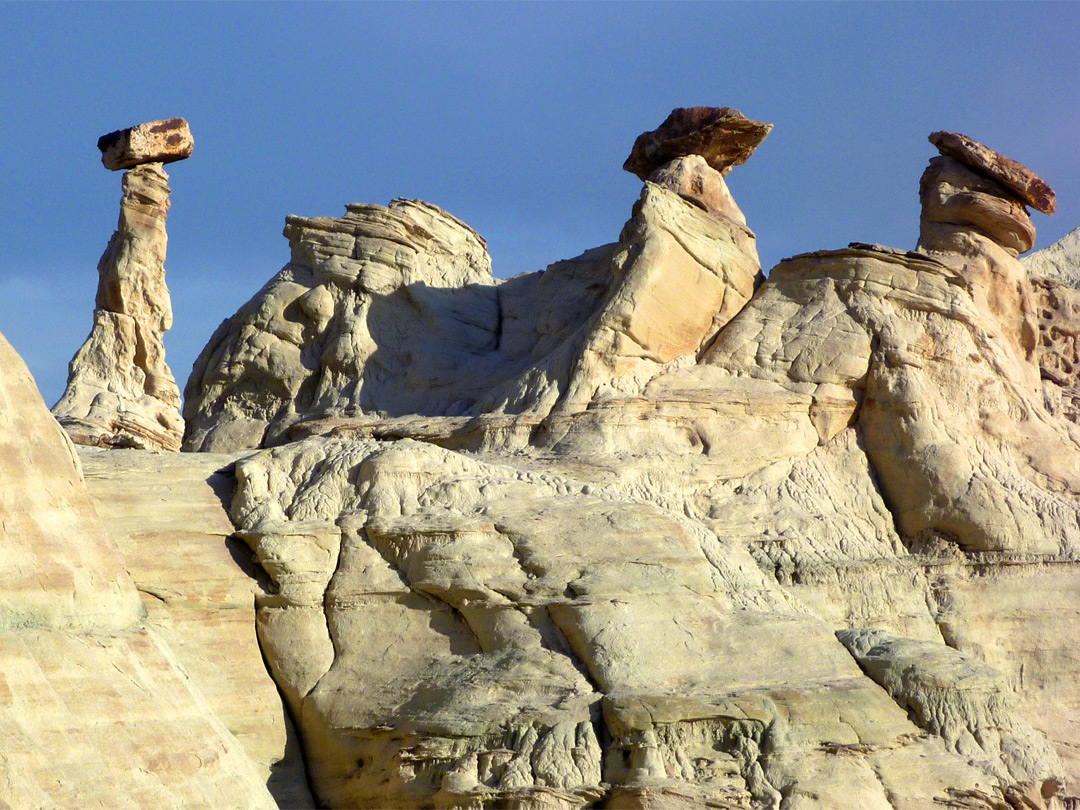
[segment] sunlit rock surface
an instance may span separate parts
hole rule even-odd
[[[83,481],[74,447],[49,413],[21,359],[0,336],[0,552],[4,560],[0,582],[0,799],[6,808],[271,808],[275,805],[260,775],[233,734],[222,724],[165,639],[146,621],[144,608],[117,547],[99,522]]]
[[[266,448],[239,461],[231,516],[271,583],[257,603],[259,641],[303,736],[316,797],[330,806],[463,807],[1061,808],[1080,777],[1073,741],[1080,720],[1075,585],[1080,568],[1080,431],[1046,381],[1048,312],[1018,257],[1036,238],[1016,177],[1048,208],[1053,193],[1035,175],[974,141],[938,138],[953,151],[932,160],[921,185],[923,216],[918,252],[859,243],[787,259],[761,279],[751,232],[717,169],[690,153],[653,168],[619,241],[534,274],[492,281],[481,239],[444,213],[416,202],[350,208],[343,220],[288,220],[294,261],[214,336],[188,384],[188,448]]]
[[[164,332],[171,328],[173,315],[164,270],[167,246],[166,221],[170,205],[170,190],[163,163],[189,157],[194,143],[184,119],[170,119],[112,133],[98,141],[107,169],[131,168],[123,174],[119,224],[98,264],[99,277],[91,333],[70,363],[67,387],[52,411],[76,444],[109,447],[178,450],[183,434],[179,389],[165,359]]]
[[[934,133],[938,150],[920,182],[920,241],[914,252],[861,243],[794,256],[761,275],[754,238],[722,175],[750,155],[768,129],[723,109],[690,108],[644,140],[678,148],[637,169],[645,185],[618,240],[533,274],[494,280],[482,237],[444,211],[420,201],[348,206],[344,218],[288,218],[292,261],[214,334],[187,383],[185,447],[199,456],[84,451],[91,491],[153,622],[244,750],[251,766],[281,804],[306,801],[293,744],[298,737],[315,803],[334,808],[741,808],[745,810],[1067,810],[1080,803],[1080,625],[1080,436],[1075,338],[1080,313],[1068,243],[1021,263],[1036,234],[1025,205],[1052,212],[1054,194],[1038,176],[964,135]],[[260,677],[251,627],[296,733]]]

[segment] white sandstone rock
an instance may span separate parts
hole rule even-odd
[[[169,204],[168,177],[159,163],[147,163],[123,174],[124,195],[118,227],[98,265],[99,276],[93,330],[71,362],[66,390],[52,411],[76,443],[109,447],[127,447],[178,450],[183,432],[179,390],[166,362],[162,334],[172,326],[172,311],[164,270],[167,240],[165,225]]]

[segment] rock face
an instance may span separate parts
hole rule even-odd
[[[221,325],[198,359],[185,391],[186,449],[223,452],[281,442],[312,420],[423,416],[474,419],[481,442],[524,445],[539,422],[553,412],[576,413],[609,393],[635,391],[667,363],[699,352],[750,298],[761,277],[754,238],[731,200],[726,215],[713,215],[664,187],[649,182],[618,241],[542,271],[502,281],[493,279],[484,241],[467,226],[431,205],[401,199],[388,206],[348,206],[344,219],[288,217],[285,233],[292,247],[292,261],[233,317]],[[719,173],[702,166],[716,189],[727,192]]]
[[[44,405],[24,364],[0,336],[0,553],[4,559],[0,605],[0,779],[4,806],[65,808],[168,807],[274,808],[260,776],[232,734],[218,721],[163,639],[145,623],[143,605],[114,545],[99,523],[83,483],[74,449]]]
[[[20,365],[0,388],[4,580],[0,601],[5,702],[0,702],[0,784],[14,785],[15,806],[137,805],[270,807],[264,784],[284,807],[317,804],[343,808],[741,808],[745,810],[1066,810],[1080,805],[1080,630],[1080,292],[1066,283],[1076,268],[1070,240],[1028,260],[1034,278],[1017,257],[1035,243],[1026,205],[1052,211],[1053,192],[1025,168],[962,135],[934,133],[939,152],[922,176],[919,249],[908,251],[861,243],[787,258],[763,278],[749,227],[722,178],[769,130],[727,109],[690,108],[639,140],[628,166],[645,184],[618,241],[528,275],[494,280],[483,238],[447,213],[420,201],[347,206],[344,218],[287,218],[292,260],[211,338],[187,383],[185,447],[202,455],[81,450],[94,506],[120,546],[107,539],[78,476],[78,459],[32,396]],[[81,713],[35,700],[84,691]],[[258,656],[261,652],[294,725],[278,713]],[[154,695],[153,709],[131,710],[138,688]],[[204,692],[176,690],[181,667]]]
[[[226,510],[235,482],[228,470],[236,459],[230,456],[128,450],[122,453],[84,447],[77,449],[91,500],[104,528],[117,544],[120,558],[142,599],[152,631],[167,644],[185,673],[197,684],[210,710],[238,741],[279,807],[294,810],[313,807],[297,736],[284,710],[277,688],[267,672],[257,640],[253,621],[255,592],[260,589],[260,572],[250,563],[250,551],[236,537]]]
[[[1024,259],[1023,264],[1030,274],[1038,313],[1038,342],[1036,353],[1043,382],[1044,395],[1048,409],[1080,425],[1080,290],[1076,287],[1080,279],[1080,228],[1053,245]]]
[[[183,433],[179,389],[166,362],[162,334],[172,326],[172,313],[164,266],[167,243],[165,224],[170,204],[168,178],[160,162],[145,162],[158,152],[142,146],[130,147],[139,165],[124,174],[119,224],[98,265],[99,280],[91,334],[70,363],[67,389],[52,411],[77,444],[178,450]],[[118,144],[142,144],[135,134],[143,128],[134,128]],[[150,135],[165,137],[172,129],[156,134],[153,125],[144,125]]]
[[[102,154],[102,164],[108,169],[117,171],[148,163],[169,163],[190,157],[193,151],[194,143],[188,123],[181,117],[166,120],[150,122],[104,135],[98,140],[98,147]]]
[[[1032,277],[1044,278],[1075,288],[1080,287],[1080,228],[1077,228],[1051,246],[1024,257],[1021,261]]]
[[[187,448],[201,450],[263,449],[238,461],[231,517],[271,582],[256,604],[259,642],[306,744],[308,770],[319,802],[335,807],[722,808],[1064,808],[1078,801],[1076,612],[1080,607],[1080,431],[1046,383],[1045,320],[1054,321],[1017,257],[1035,238],[1020,192],[1004,180],[1023,173],[975,141],[932,160],[919,189],[923,205],[919,251],[860,244],[788,258],[761,280],[752,235],[713,162],[717,122],[682,112],[662,137],[692,147],[638,167],[648,180],[618,242],[503,283],[492,279],[482,239],[448,214],[416,201],[348,208],[344,219],[288,219],[293,261],[214,335],[187,384]]]

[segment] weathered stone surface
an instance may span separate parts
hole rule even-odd
[[[194,144],[189,125],[184,118],[174,118],[166,120],[155,121],[116,131],[103,136],[98,141],[98,147],[102,154],[102,163],[106,168],[114,171],[127,169],[146,163],[169,163],[188,158],[192,154]]]
[[[183,433],[179,390],[165,359],[163,335],[172,325],[172,309],[164,269],[167,241],[165,222],[170,205],[168,177],[159,163],[150,163],[125,172],[119,224],[98,264],[99,280],[91,334],[70,363],[67,388],[52,411],[77,444],[178,450]]]
[[[319,742],[310,770],[321,802],[346,806],[519,806],[880,808],[1061,806],[1080,770],[1070,739],[1079,724],[1070,600],[1040,607],[1036,593],[1066,589],[1080,558],[1080,429],[1047,403],[1036,292],[1016,257],[1035,237],[1026,213],[1010,191],[950,158],[935,158],[922,183],[923,219],[918,252],[862,244],[788,259],[728,308],[754,243],[710,182],[723,179],[695,157],[675,161],[653,176],[617,244],[494,287],[502,332],[471,368],[513,370],[487,375],[490,392],[470,392],[467,407],[323,409],[259,440],[280,445],[241,461],[232,516],[275,586],[258,604],[260,642],[306,739]],[[537,349],[538,302],[560,299],[581,307]],[[702,268],[725,268],[717,293],[708,297]],[[263,296],[259,312],[286,310]]]
[[[309,766],[321,801],[332,806],[469,806],[584,807],[599,799],[620,807],[671,806],[675,800],[743,807],[771,806],[794,790],[819,797],[813,807],[848,807],[853,795],[872,807],[891,808],[887,794],[925,803],[942,784],[973,789],[990,773],[952,758],[937,739],[921,739],[901,709],[861,675],[822,621],[792,599],[752,561],[744,545],[727,543],[700,523],[658,506],[617,486],[599,485],[501,462],[483,462],[417,442],[375,443],[312,438],[241,460],[233,516],[278,589],[259,601],[259,633],[273,670],[309,741]],[[897,758],[920,762],[920,778],[899,785]]]
[[[1062,764],[1046,740],[1014,713],[1015,695],[1009,690],[1005,676],[975,658],[938,643],[904,638],[879,630],[841,630],[836,634],[868,675],[885,688],[896,701],[914,715],[919,725],[943,737],[948,748],[963,756],[984,759],[1003,781],[1045,783],[1059,778],[1063,771]]]
[[[726,107],[692,107],[688,108],[675,108],[657,129],[639,135],[623,168],[644,180],[657,169],[675,158],[691,155],[701,155],[711,167],[725,176],[735,166],[745,163],[772,129],[772,125],[748,119],[737,110]]]
[[[1080,288],[1080,228],[1077,228],[1049,247],[1024,257],[1021,261],[1031,276],[1044,278],[1076,288]]]
[[[1030,274],[1037,310],[1038,335],[1037,358],[1043,382],[1044,395],[1047,406],[1052,411],[1080,425],[1080,288],[1080,230],[1078,228],[1050,247],[1025,257],[1021,262]]]
[[[1053,214],[1057,208],[1054,191],[1044,180],[1021,164],[1004,156],[963,134],[937,130],[929,136],[929,140],[944,155],[949,156],[971,167],[1005,187],[1024,203],[1045,214]]]
[[[1030,280],[1017,256],[1035,236],[1019,197],[998,182],[950,157],[935,158],[924,177],[919,250],[864,244],[792,257],[760,278],[753,239],[715,169],[692,155],[668,162],[650,177],[618,242],[502,283],[491,278],[483,239],[446,213],[416,201],[348,207],[346,217],[287,220],[294,260],[213,337],[188,384],[189,448],[235,450],[237,487],[228,509],[238,534],[231,540],[205,482],[220,461],[86,451],[97,472],[101,513],[115,525],[157,632],[168,636],[188,670],[217,684],[208,694],[265,772],[281,753],[281,725],[265,722],[266,695],[243,691],[254,672],[249,634],[220,614],[245,605],[251,584],[220,553],[246,542],[258,566],[254,621],[261,650],[303,741],[314,796],[324,806],[410,808],[741,808],[745,810],[1065,809],[1080,803],[1080,658],[1080,587],[1080,428],[1071,417],[1070,323],[1080,304],[1060,281]],[[158,547],[180,548],[190,563],[154,562]],[[159,466],[161,479],[141,495],[128,490]],[[172,505],[146,518],[152,500]]]
[[[217,719],[161,637],[146,624],[137,591],[125,571],[115,544],[104,532],[83,483],[74,448],[48,412],[24,364],[0,336],[0,554],[3,560],[0,595],[0,783],[5,806],[65,808],[165,807],[275,808],[258,774],[232,734]]]
[[[949,266],[963,278],[981,311],[994,319],[1020,356],[1033,360],[1037,336],[1036,302],[1027,273],[1015,257],[1034,243],[1034,229],[1023,208],[1003,188],[971,171],[950,157],[933,158],[919,183],[921,204],[919,250]]]
[[[492,279],[484,242],[468,227],[431,205],[399,200],[389,206],[350,206],[344,219],[289,219],[286,228],[294,258],[259,294],[220,327],[196,363],[185,391],[186,449],[226,451],[282,442],[305,421],[421,416],[500,418],[503,424],[481,432],[480,443],[522,444],[536,425],[555,410],[562,414],[577,412],[610,393],[635,391],[665,364],[698,353],[750,297],[761,276],[753,233],[733,218],[712,216],[666,189],[648,182],[618,242],[536,272],[503,281]]]
[[[1018,254],[1031,250],[1035,240],[1035,229],[1022,203],[1014,198],[1002,187],[971,170],[952,158],[941,157],[932,159],[920,183],[920,196],[923,208],[923,222],[949,224],[974,228],[1000,245]]]
[[[108,452],[97,448],[78,449],[87,488],[102,524],[116,541],[121,558],[143,600],[153,631],[167,644],[186,673],[197,683],[210,709],[242,745],[279,807],[298,810],[315,806],[308,790],[298,739],[264,663],[255,632],[254,599],[264,583],[243,542],[235,538],[226,509],[236,482],[227,470],[235,459],[231,456],[143,451]]]
[[[649,181],[674,192],[681,197],[699,205],[707,212],[716,216],[730,217],[745,226],[746,220],[727,187],[722,175],[714,169],[698,154],[675,159],[657,169],[648,176]]]

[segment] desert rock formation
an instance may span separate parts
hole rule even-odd
[[[503,281],[493,279],[484,242],[473,230],[438,208],[418,201],[396,200],[388,206],[349,205],[344,219],[289,217],[285,229],[293,259],[239,312],[221,325],[197,361],[185,391],[186,449],[223,452],[281,442],[312,420],[447,417],[484,424],[485,442],[526,445],[532,432],[549,413],[578,413],[599,396],[638,390],[666,364],[699,352],[749,299],[761,277],[755,241],[718,171],[698,164],[695,177],[709,180],[702,204],[689,204],[678,179],[647,182],[619,241],[534,273]]]
[[[291,261],[211,337],[185,388],[185,454],[53,447],[5,450],[4,550],[16,572],[1,591],[10,634],[21,642],[43,624],[61,639],[95,639],[80,685],[133,638],[149,640],[198,686],[198,717],[177,701],[158,719],[181,758],[115,788],[137,806],[191,762],[181,754],[211,744],[225,751],[178,792],[174,806],[268,806],[268,790],[282,807],[568,810],[587,807],[773,810],[1070,810],[1080,804],[1080,629],[1080,289],[1075,238],[1021,261],[1036,239],[1028,207],[1051,214],[1054,191],[1034,173],[963,134],[940,132],[919,186],[922,214],[916,251],[862,243],[797,255],[762,275],[753,233],[723,179],[772,129],[727,108],[685,108],[636,141],[626,165],[644,184],[618,240],[536,272],[495,280],[483,237],[445,211],[416,199],[347,207],[344,217],[287,218]],[[51,741],[18,761],[14,784],[36,786],[38,804],[74,804],[31,772]],[[0,439],[45,429],[11,422],[34,409],[5,384]],[[1,716],[17,747],[37,738],[28,697]],[[226,802],[214,793],[224,772],[238,780]],[[136,723],[126,744],[150,749]],[[60,672],[44,642],[33,654]],[[132,135],[128,152],[159,148]],[[64,474],[41,485],[38,465]],[[283,716],[261,656],[289,714]]]
[[[145,622],[145,610],[116,546],[100,524],[83,482],[74,447],[49,413],[22,361],[0,336],[0,551],[4,559],[0,598],[0,803],[11,808],[275,808],[261,777],[234,736],[221,724],[161,636]]]
[[[1018,258],[1036,236],[1024,205],[1051,212],[1053,193],[1038,176],[964,135],[934,133],[939,150],[919,184],[923,210],[918,251],[863,244],[795,256],[761,276],[753,236],[722,179],[769,131],[731,111],[690,108],[639,139],[626,166],[646,182],[619,240],[533,274],[494,281],[481,237],[444,212],[417,201],[349,207],[343,219],[288,219],[292,261],[213,336],[185,389],[188,450],[266,449],[239,461],[232,518],[272,582],[257,606],[259,641],[305,741],[314,792],[329,806],[461,807],[1060,808],[1080,781],[1073,739],[1080,719],[1074,587],[1080,569],[1080,430],[1047,375],[1052,314]]]
[[[123,175],[123,195],[118,226],[98,264],[99,279],[91,334],[70,363],[67,389],[52,411],[77,444],[178,450],[183,433],[178,385],[166,363],[163,335],[172,325],[172,311],[164,270],[167,242],[165,226],[171,190],[162,163],[187,158],[194,144],[184,119],[170,119],[112,133],[99,141],[105,167],[116,170],[133,166]]]

